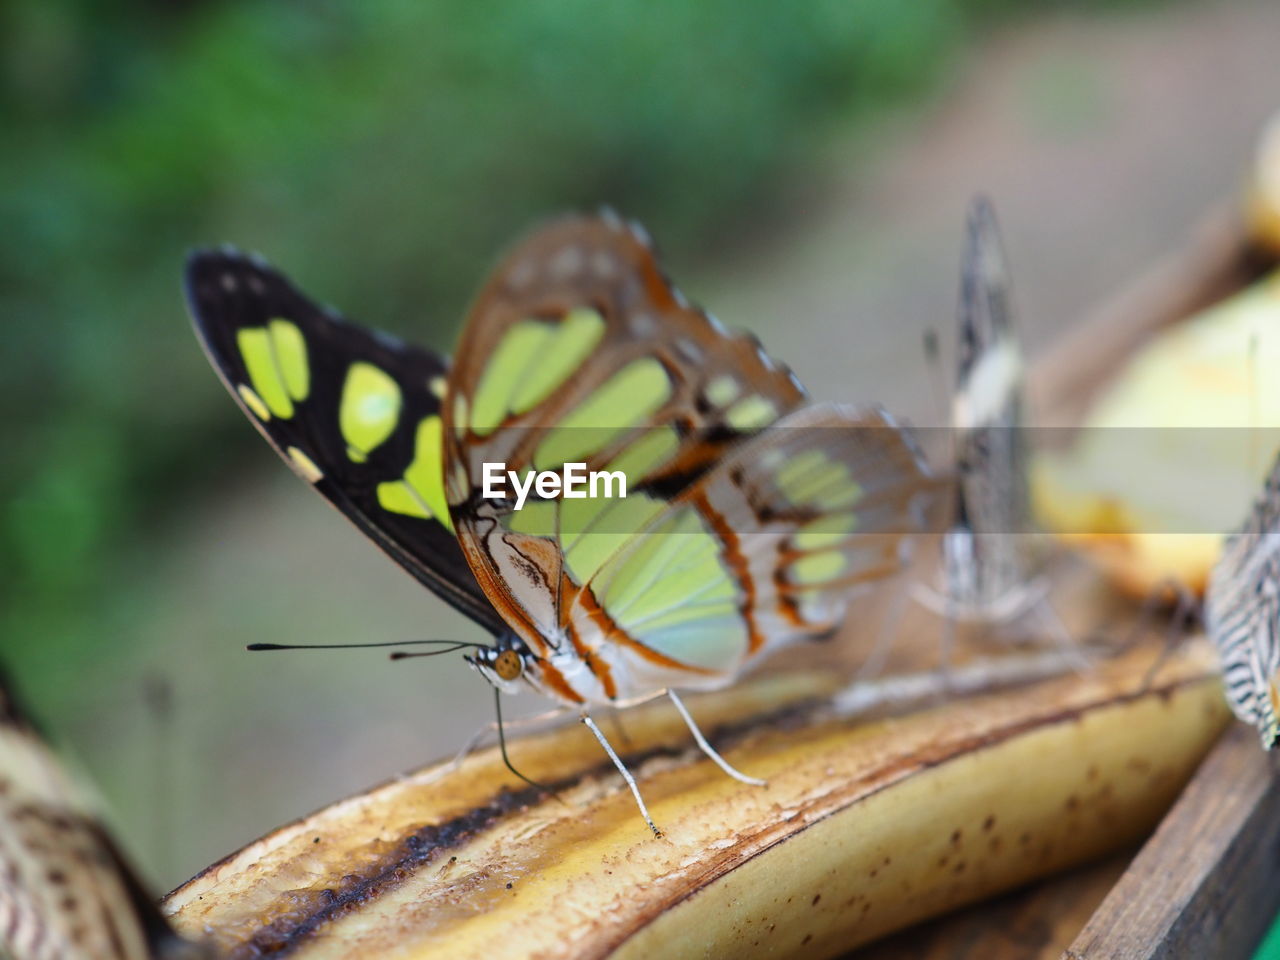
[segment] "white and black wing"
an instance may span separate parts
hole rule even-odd
[[[1031,530],[1025,442],[1022,418],[1024,364],[1014,322],[1005,259],[994,213],[988,200],[978,196],[969,211],[960,290],[957,379],[952,409],[952,424],[955,436],[957,482],[954,521],[945,541],[946,593],[963,607],[993,607],[1024,588],[1031,574],[1025,534]]]

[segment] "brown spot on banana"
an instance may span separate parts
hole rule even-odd
[[[757,681],[694,702],[693,712],[732,765],[768,780],[766,788],[733,782],[694,749],[678,716],[659,705],[627,712],[628,759],[666,839],[653,840],[619,778],[580,725],[512,741],[513,760],[532,779],[554,786],[562,802],[513,780],[493,751],[484,751],[442,777],[437,766],[398,779],[288,825],[212,866],[168,897],[164,906],[182,932],[206,931],[231,956],[353,957],[759,955],[803,949],[806,956],[831,956],[909,924],[1133,842],[1152,827],[1228,719],[1211,654],[1197,643],[1170,660],[1152,684],[1144,685],[1150,650],[1105,662],[1090,677],[1063,677],[871,721],[834,708],[830,679],[812,674]]]

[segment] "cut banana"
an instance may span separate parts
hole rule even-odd
[[[512,759],[527,776],[555,787],[558,799],[526,786],[507,773],[495,751],[480,752],[443,777],[438,766],[403,777],[282,828],[204,871],[166,899],[165,908],[181,931],[210,935],[223,949],[247,956],[287,949],[293,958],[593,957],[835,955],[906,925],[1134,842],[1152,827],[1228,720],[1212,656],[1200,641],[1171,658],[1148,684],[1151,650],[1128,653],[1084,678],[1071,675],[900,714],[890,708],[899,697],[837,692],[822,674],[755,681],[689,702],[692,712],[731,765],[768,783],[748,786],[726,776],[694,746],[676,712],[659,704],[625,713],[626,757],[666,838],[654,840],[616,773],[580,724],[510,743]],[[965,686],[963,670],[949,682]]]

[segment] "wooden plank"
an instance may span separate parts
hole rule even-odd
[[[1260,748],[1254,729],[1237,724],[1227,732],[1129,868],[1063,956],[1067,960],[1146,960],[1199,957],[1227,960],[1249,957],[1280,908],[1280,779],[1270,756]]]
[[[851,960],[1055,960],[1099,905],[1130,862],[1134,852],[1130,850],[1092,865],[1081,867],[986,902],[980,903],[908,930],[850,955]]]

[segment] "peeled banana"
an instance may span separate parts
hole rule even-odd
[[[1066,675],[1013,689],[942,701],[923,690],[925,705],[902,714],[901,698],[838,690],[828,675],[808,673],[749,682],[689,703],[712,741],[739,770],[768,779],[767,787],[751,787],[728,778],[694,747],[679,716],[659,705],[624,712],[611,736],[621,747],[665,836],[653,838],[612,766],[580,724],[510,742],[512,760],[526,775],[555,789],[555,796],[522,783],[505,770],[495,749],[474,754],[458,767],[436,766],[404,776],[281,828],[204,871],[165,899],[164,909],[181,932],[208,936],[234,957],[286,952],[297,958],[833,956],[912,923],[1136,841],[1155,824],[1228,720],[1212,656],[1199,640],[1171,656],[1151,678],[1152,650],[1137,650],[1104,663],[1088,676]]]

